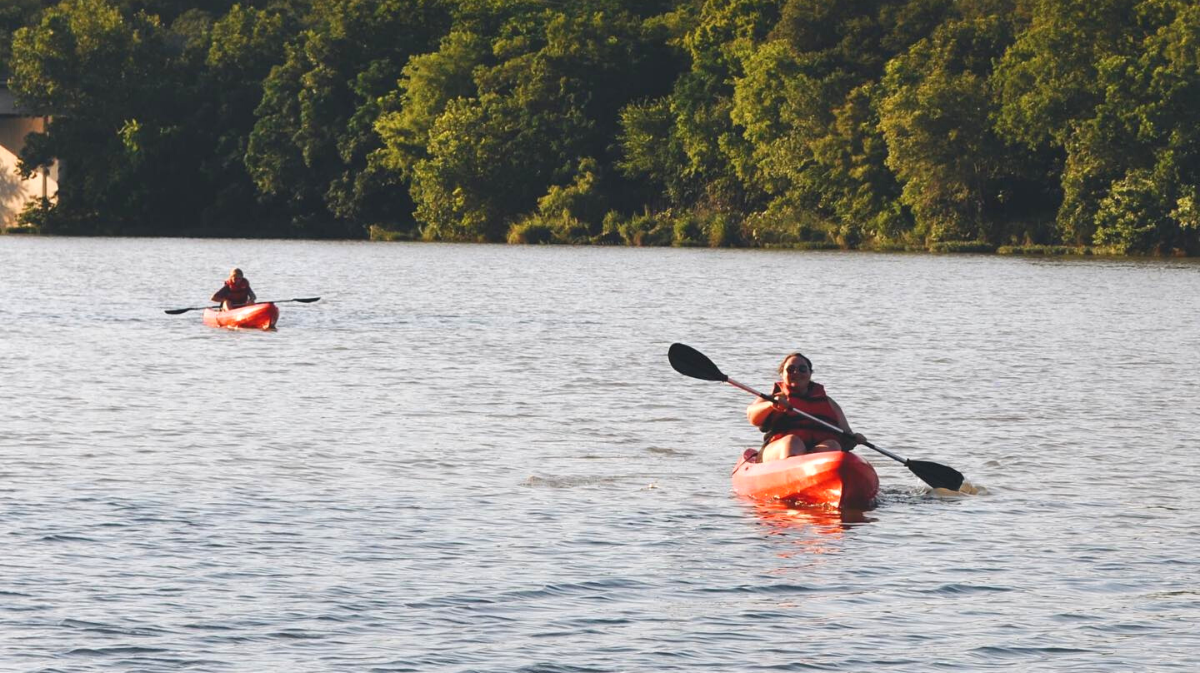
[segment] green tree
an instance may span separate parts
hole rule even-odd
[[[253,181],[268,202],[286,208],[291,214],[294,232],[310,235],[364,235],[368,225],[406,220],[411,204],[396,176],[368,159],[382,145],[374,125],[382,110],[381,100],[392,91],[409,57],[431,50],[449,29],[450,14],[441,0],[314,0],[312,12],[306,16],[309,26],[286,51],[283,62],[274,68],[263,83],[263,99],[256,112],[258,120],[247,144],[246,163]]]
[[[992,82],[1001,102],[994,122],[998,135],[1007,142],[1027,147],[1039,167],[1043,185],[1054,185],[1054,191],[1044,199],[1049,210],[1043,217],[1056,217],[1059,238],[1073,243],[1089,243],[1094,235],[1094,218],[1101,192],[1095,191],[1108,181],[1080,174],[1077,169],[1098,164],[1081,156],[1070,157],[1068,147],[1082,147],[1080,133],[1095,134],[1104,124],[1087,131],[1080,124],[1091,118],[1104,95],[1098,72],[1099,63],[1112,56],[1129,52],[1130,19],[1139,0],[1027,0],[1022,11],[1024,26],[1011,46],[997,63]]]
[[[672,109],[672,97],[664,96],[659,98],[632,102],[620,112],[621,129],[618,136],[622,156],[615,163],[616,169],[633,180],[644,185],[643,203],[656,209],[664,209],[676,204],[694,203],[698,197],[697,185],[687,179],[688,158],[675,127],[676,118]]]
[[[1097,70],[1099,63],[1110,56],[1129,52],[1129,19],[1140,0],[1027,0],[1028,24],[998,62],[994,78],[1001,103],[996,122],[997,129],[1006,138],[1036,149],[1052,145],[1060,149],[1067,143],[1074,121],[1088,117],[1103,97]]]
[[[146,231],[150,222],[160,215],[149,195],[171,179],[171,164],[164,164],[180,132],[168,117],[172,109],[169,83],[175,79],[161,26],[155,18],[141,13],[128,18],[105,0],[67,0],[45,12],[38,24],[18,30],[14,37],[10,84],[19,101],[32,111],[53,116],[46,133],[33,136],[22,154],[22,170],[26,174],[57,159],[74,171],[74,178],[60,191],[51,221],[61,228],[76,227],[86,231],[101,225],[110,231]]]
[[[262,206],[245,164],[245,157],[255,120],[254,113],[264,96],[262,83],[273,67],[284,60],[286,43],[298,33],[301,17],[296,7],[276,3],[270,10],[234,5],[227,14],[215,20],[189,51],[190,65],[198,74],[187,97],[195,103],[186,121],[194,143],[193,153],[206,190],[194,185],[191,191],[202,194],[204,202],[198,206],[198,231],[223,234],[272,233],[278,231],[274,215]],[[186,14],[173,27],[175,34],[183,33],[179,24],[186,20]]]
[[[473,77],[476,69],[491,61],[490,43],[484,36],[456,29],[442,39],[438,51],[413,56],[405,67],[397,89],[388,95],[383,104],[384,110],[375,124],[383,145],[372,157],[377,164],[400,175],[404,180],[411,180],[413,169],[417,162],[428,157],[427,146],[430,141],[430,132],[452,99],[473,97],[478,91]]]
[[[1084,230],[1094,225],[1094,241],[1130,253],[1197,251],[1196,185],[1200,183],[1200,135],[1192,121],[1200,95],[1200,8],[1185,2],[1154,2],[1141,6],[1133,35],[1140,36],[1136,55],[1106,57],[1098,68],[1100,84],[1104,85],[1104,100],[1097,107],[1093,118],[1081,124],[1069,147],[1070,157],[1066,174],[1067,193],[1066,206],[1074,207]]]
[[[655,92],[661,68],[641,17],[614,0],[596,0],[552,9],[505,14],[501,22],[479,19],[470,24],[495,31],[491,37],[466,32],[444,41],[438,55],[413,60],[401,83],[401,108],[384,117],[378,127],[388,149],[380,161],[411,176],[416,213],[426,238],[505,241],[509,226],[536,209],[542,196],[581,181],[580,165],[594,166],[585,180],[590,198],[622,191],[602,184],[616,158],[610,148],[617,129],[620,109],[630,101]],[[490,49],[482,48],[483,40],[490,40]]]
[[[879,125],[878,100],[882,92],[878,84],[886,63],[919,39],[927,37],[943,19],[949,3],[940,0],[905,2],[898,0],[846,3],[828,0],[791,0],[784,5],[778,25],[747,60],[745,75],[736,81],[733,116],[753,149],[750,163],[738,166],[741,179],[755,182],[773,198],[767,211],[787,229],[795,226],[788,220],[805,219],[809,237],[832,239],[842,245],[856,245],[864,238],[894,238],[911,226],[906,211],[897,203],[901,189],[885,163],[887,151]]]
[[[743,73],[745,60],[778,19],[779,0],[707,0],[695,3],[681,3],[654,21],[661,41],[676,52],[683,61],[669,93],[632,101],[622,113],[618,135],[622,156],[616,167],[622,176],[643,186],[643,201],[656,209],[667,210],[677,208],[741,214],[764,196],[761,189],[743,176],[752,170],[751,148],[739,132],[731,115],[735,79]]]
[[[745,73],[745,63],[779,19],[780,3],[776,0],[706,0],[693,26],[681,40],[691,62],[691,70],[680,77],[671,96],[671,106],[675,121],[672,135],[688,159],[683,171],[684,179],[695,184],[700,192],[693,197],[693,202],[679,205],[698,205],[718,211],[744,212],[762,202],[764,195],[751,172],[753,149],[736,126],[732,114],[734,103],[734,82]]]
[[[979,239],[996,243],[1002,233],[996,216],[1006,183],[1014,171],[1015,160],[992,129],[991,116],[996,106],[989,82],[992,61],[1000,56],[1011,41],[1011,24],[996,15],[947,21],[928,39],[920,42],[889,64],[884,82],[887,93],[880,106],[881,125],[889,150],[887,163],[903,185],[902,201],[915,215],[916,235],[931,241]]]
[[[816,195],[821,211],[831,213],[837,224],[835,239],[844,245],[856,245],[866,238],[887,241],[901,239],[912,228],[912,217],[901,202],[901,188],[895,176],[887,167],[888,148],[882,132],[877,103],[881,87],[876,84],[864,84],[847,94],[844,103],[833,111],[833,120],[824,136],[813,141],[811,169],[795,184],[801,193]]]
[[[9,61],[12,37],[15,31],[32,23],[36,20],[37,16],[44,8],[55,4],[56,0],[9,0],[0,5],[0,74],[6,77],[9,72]]]
[[[1196,44],[1198,11],[1193,3],[1176,0],[1103,0],[1099,2],[1032,2],[1030,25],[1000,62],[996,78],[1003,103],[996,124],[1003,136],[1044,153],[1054,153],[1062,157],[1051,177],[1061,184],[1062,202],[1057,214],[1058,233],[1066,241],[1083,244],[1096,243],[1131,252],[1197,248],[1193,187],[1198,181],[1197,133],[1192,122],[1198,96]]]

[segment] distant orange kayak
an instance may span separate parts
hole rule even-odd
[[[279,308],[273,303],[257,303],[223,311],[211,309],[205,309],[203,313],[203,324],[213,327],[232,329],[253,329],[270,330],[275,328],[279,315]]]
[[[855,510],[869,509],[875,506],[879,485],[876,471],[867,461],[852,453],[839,451],[812,453],[764,463],[750,462],[743,459],[735,469],[732,478],[733,490],[740,495],[760,500],[780,500],[799,504],[824,506]]]

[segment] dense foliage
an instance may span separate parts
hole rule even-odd
[[[46,134],[28,137],[20,169],[27,174],[56,159],[65,167],[58,198],[28,214],[47,232],[332,237],[383,236],[476,241],[954,249],[1098,247],[1117,253],[1200,254],[1200,7],[1190,0],[349,0],[12,0],[0,12],[1,64],[21,105],[53,119]]]

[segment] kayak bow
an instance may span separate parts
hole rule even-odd
[[[271,330],[275,328],[279,315],[279,308],[273,303],[257,303],[223,311],[206,308],[203,313],[203,324],[213,327],[232,329],[252,329]]]
[[[732,474],[733,490],[740,495],[759,500],[779,500],[801,504],[853,510],[871,509],[875,506],[879,486],[878,477],[873,467],[864,459],[850,452],[830,451],[805,454],[763,463],[752,462],[757,456],[742,460]]]

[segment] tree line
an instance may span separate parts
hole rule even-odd
[[[46,133],[28,136],[19,168],[26,175],[57,159],[65,170],[57,199],[28,207],[21,219],[49,233],[204,236],[389,237],[458,241],[873,248],[1092,246],[1120,254],[1197,254],[1200,244],[1200,5],[1190,0],[241,0],[11,0],[0,12],[1,65],[21,106],[53,117]]]

